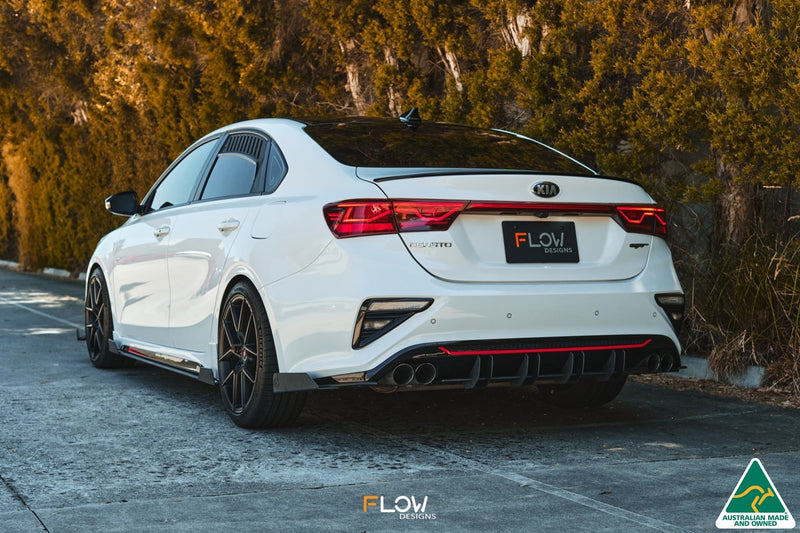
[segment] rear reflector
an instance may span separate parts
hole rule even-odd
[[[667,293],[663,294],[656,294],[655,297],[657,304],[666,312],[676,334],[680,333],[681,326],[683,321],[685,306],[685,296],[681,293]]]
[[[628,232],[664,236],[668,235],[665,209],[654,205],[628,205],[504,202],[449,201],[433,200],[389,200],[359,199],[328,204],[322,209],[329,228],[337,238],[404,232],[435,231],[446,231],[462,212],[481,215],[582,216],[611,216]]]
[[[363,347],[390,331],[415,314],[428,308],[434,301],[429,298],[397,298],[393,299],[369,299],[363,302],[356,319],[352,344],[354,350]]]

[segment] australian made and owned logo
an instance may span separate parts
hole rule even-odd
[[[791,529],[795,527],[795,521],[760,461],[754,458],[749,464],[715,523],[718,529]]]

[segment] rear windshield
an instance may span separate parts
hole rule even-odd
[[[313,124],[306,126],[305,131],[324,149],[341,164],[357,167],[401,168],[458,168],[520,170],[541,173],[592,175],[590,170],[542,144],[504,132],[440,123],[423,123],[414,131],[398,121],[365,121]]]

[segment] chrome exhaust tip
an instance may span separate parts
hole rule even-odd
[[[435,366],[431,363],[423,363],[416,367],[414,376],[417,383],[421,385],[427,385],[433,382],[437,374],[437,370]]]
[[[413,367],[410,365],[405,363],[401,363],[393,370],[391,375],[391,379],[396,385],[400,386],[409,385],[414,378],[415,374]]]

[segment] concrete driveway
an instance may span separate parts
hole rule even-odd
[[[84,345],[75,340],[74,325],[82,324],[83,284],[0,270],[0,495],[0,532],[164,531],[200,533],[227,530],[258,531],[589,531],[716,531],[715,522],[751,459],[759,457],[789,510],[800,516],[800,412],[630,382],[617,400],[605,408],[565,411],[539,402],[532,390],[510,389],[380,395],[371,391],[329,392],[313,395],[296,428],[250,432],[234,426],[222,411],[215,388],[175,374],[141,365],[121,371],[98,371],[89,362]]]

